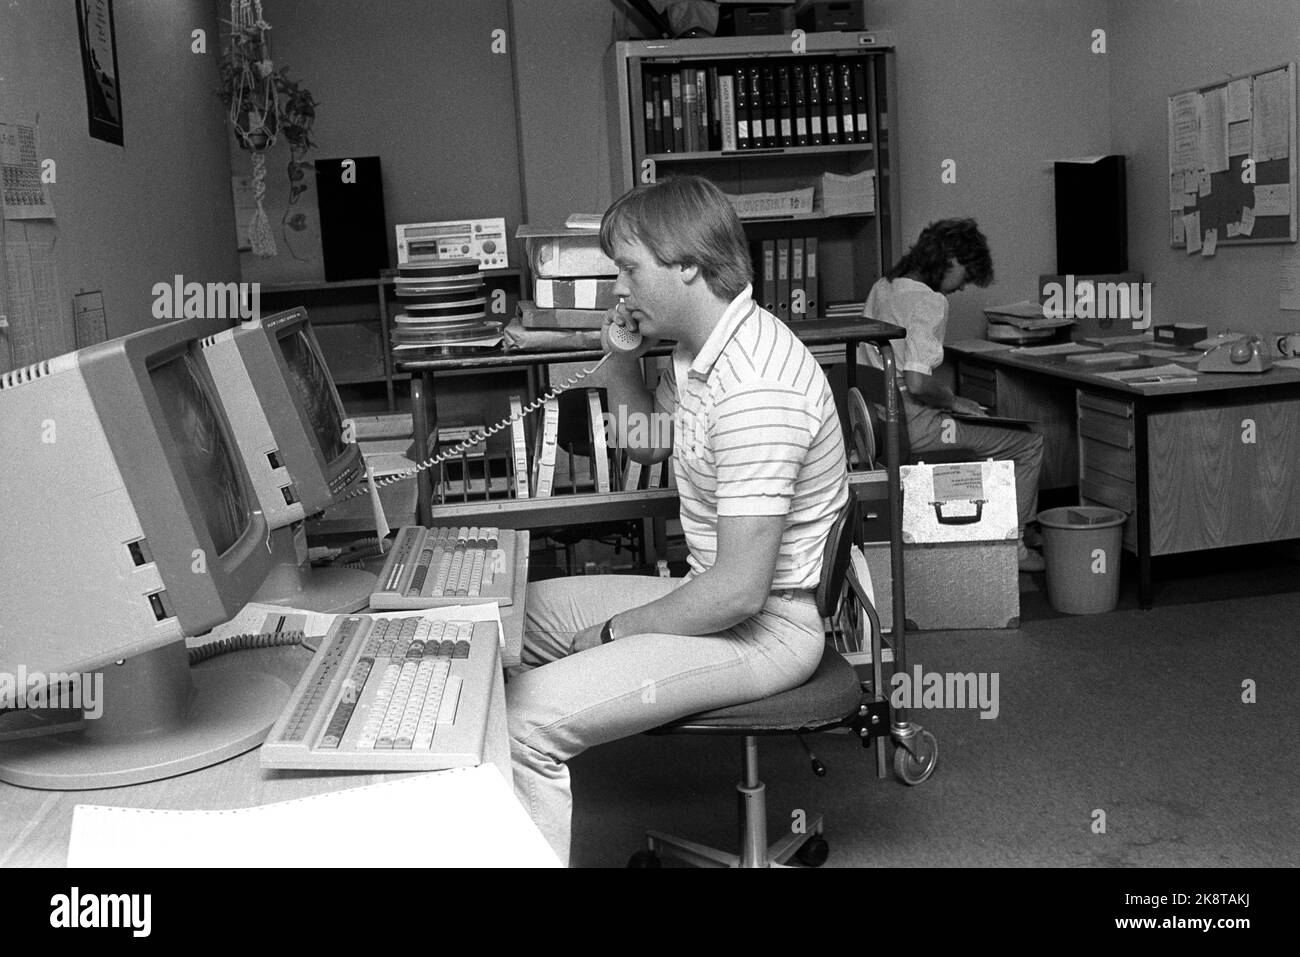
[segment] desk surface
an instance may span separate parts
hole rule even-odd
[[[0,867],[65,865],[75,805],[88,804],[138,808],[223,810],[280,802],[392,779],[401,775],[273,770],[260,767],[258,748],[210,767],[160,781],[128,787],[66,792],[33,790],[0,783]],[[292,689],[312,656],[302,647],[279,647],[245,651],[204,662],[195,667],[211,670],[256,667],[281,679]],[[524,530],[517,539],[513,604],[501,608],[504,643],[501,652],[503,668],[519,664],[523,641],[530,535]],[[484,760],[495,765],[509,784],[512,780],[504,701],[504,679],[499,671],[494,679]]]
[[[42,791],[0,784],[0,866],[65,866],[75,805],[86,804],[136,808],[221,810],[269,804],[394,779],[394,774],[369,774],[262,769],[257,748],[209,767],[160,781],[126,787],[80,791]],[[302,647],[281,647],[246,651],[213,659],[195,667],[212,670],[247,667],[251,663],[293,686],[312,657]],[[488,741],[485,758],[499,769],[508,783],[512,781],[505,717],[503,677],[496,674],[487,732]]]
[[[410,373],[471,368],[492,368],[593,360],[603,358],[604,352],[598,349],[564,350],[466,353],[457,355],[395,360],[397,369]],[[902,327],[864,318],[856,317],[851,319],[823,319],[791,323],[790,327],[805,345],[838,344],[848,342],[882,342],[905,337]],[[653,356],[669,355],[674,345],[665,342],[646,353]]]
[[[1253,388],[1285,387],[1300,384],[1300,370],[1276,365],[1265,373],[1196,373],[1195,362],[1201,351],[1172,347],[1152,342],[1115,345],[1104,347],[1106,351],[1132,353],[1136,349],[1166,348],[1171,354],[1168,358],[1143,355],[1134,357],[1140,361],[1121,367],[1125,369],[1152,368],[1172,363],[1183,365],[1196,377],[1194,381],[1156,383],[1135,385],[1099,374],[1119,367],[1087,367],[1070,361],[1063,355],[1042,355],[1016,347],[979,340],[964,340],[947,344],[946,349],[958,357],[1040,373],[1076,382],[1093,388],[1109,390],[1132,396],[1155,396],[1188,395]]]

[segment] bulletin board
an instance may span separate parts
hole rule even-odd
[[[1297,105],[1296,62],[1234,77],[1168,96],[1170,242],[1173,247],[1212,252],[1214,245],[1292,242],[1297,241]]]

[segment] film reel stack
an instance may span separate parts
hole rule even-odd
[[[465,258],[407,263],[399,266],[395,282],[396,294],[402,301],[403,312],[396,316],[393,331],[393,349],[400,356],[423,352],[451,353],[497,346],[501,341],[501,323],[488,320],[485,288],[478,260]]]

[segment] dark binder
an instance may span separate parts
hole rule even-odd
[[[673,151],[672,101],[671,96],[671,81],[669,75],[665,73],[658,76],[659,82],[661,126],[660,133],[660,153],[668,153]]]
[[[863,63],[855,63],[853,69],[854,106],[856,117],[856,130],[859,143],[870,143],[871,134],[868,122],[868,110],[866,68]]]
[[[656,152],[655,141],[655,97],[652,77],[643,74],[643,107],[645,151],[649,153]]]
[[[719,82],[720,73],[718,68],[714,66],[707,69],[707,84],[709,92],[708,133],[708,150],[713,151],[720,151],[722,147],[721,120],[721,96]]]
[[[791,281],[790,270],[791,242],[789,238],[781,238],[776,240],[775,256],[776,260],[776,306],[775,315],[784,322],[789,322],[791,316],[790,309]]]
[[[809,145],[818,146],[825,142],[824,125],[822,112],[821,77],[819,65],[814,63],[804,67],[807,77],[807,112],[809,131]]]
[[[795,146],[809,146],[809,128],[807,110],[807,88],[806,72],[802,64],[796,64],[791,68],[792,78],[792,97],[791,110],[793,115],[794,141]]]
[[[783,65],[777,68],[778,127],[779,145],[783,147],[789,147],[795,144],[792,105],[792,94],[790,70],[789,66]]]
[[[734,99],[734,121],[736,125],[736,144],[738,149],[749,149],[753,146],[750,128],[750,113],[747,76],[745,69],[737,69],[732,76],[732,88]]]
[[[650,77],[649,88],[651,100],[652,120],[651,132],[647,139],[647,151],[654,153],[663,153],[663,99],[662,95],[660,78],[657,74]]]
[[[764,126],[764,141],[768,148],[780,146],[777,85],[773,68],[769,66],[764,66],[761,71],[762,95]]]
[[[696,70],[697,104],[697,151],[708,151],[713,148],[711,144],[711,116],[712,110],[708,80],[708,70],[700,68]]]
[[[856,120],[851,69],[851,65],[845,60],[838,64],[839,95],[838,96],[842,138],[843,142],[848,143],[859,142],[856,131]]]
[[[790,321],[799,321],[807,318],[807,301],[805,281],[805,239],[801,237],[795,237],[790,240],[791,248],[790,283]]]
[[[818,237],[805,237],[804,268],[804,286],[807,306],[805,318],[813,319],[819,317],[820,308],[818,262]]]
[[[822,64],[821,71],[823,109],[822,113],[825,126],[825,137],[824,142],[828,145],[838,144],[842,142],[835,65],[832,61]]]
[[[776,314],[777,289],[776,284],[776,240],[763,240],[761,245],[762,277],[761,291],[762,295],[762,307],[770,313]]]
[[[764,110],[760,80],[760,72],[758,67],[750,67],[746,70],[749,80],[749,106],[751,143],[754,148],[758,149],[765,148],[767,144],[764,118]]]
[[[685,147],[683,123],[683,95],[681,71],[672,71],[670,80],[671,88],[672,142],[672,152],[683,152]]]
[[[699,127],[698,116],[699,99],[696,84],[696,71],[692,67],[682,70],[682,102],[683,106],[682,119],[684,152],[695,152],[698,148],[697,140]]]

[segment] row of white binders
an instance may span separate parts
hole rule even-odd
[[[561,400],[552,397],[537,413],[530,449],[525,421],[519,418],[523,403],[518,395],[510,395],[511,425],[511,448],[509,454],[492,454],[483,443],[442,464],[436,490],[439,504],[505,498],[544,498],[556,495],[629,491],[675,487],[672,460],[646,466],[631,459],[623,448],[617,446],[602,406],[600,389],[587,389],[583,398],[581,423],[566,422],[561,429]],[[452,446],[479,429],[440,427],[439,446]],[[572,416],[573,405],[565,410]]]

